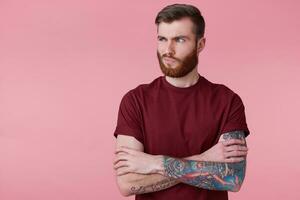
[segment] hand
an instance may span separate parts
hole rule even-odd
[[[235,162],[239,162],[245,160],[248,150],[248,149],[245,145],[245,140],[235,139],[229,139],[231,140],[224,141],[220,141],[215,145],[200,155],[195,159],[203,161],[226,162],[230,163]]]
[[[162,156],[151,155],[149,154],[126,147],[120,147],[115,151],[116,157],[114,163],[114,168],[117,172],[117,175],[120,176],[129,173],[135,173],[146,174],[157,173],[158,170],[162,168],[163,162]]]

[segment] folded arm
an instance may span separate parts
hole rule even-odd
[[[147,174],[131,173],[127,173],[122,175],[117,176],[117,180],[120,191],[123,196],[129,196],[135,194],[140,194],[154,192],[166,189],[171,187],[181,182],[175,178],[169,177],[156,173]],[[187,157],[186,159],[193,158],[191,157]]]
[[[142,174],[136,173],[130,172],[132,173],[127,173],[122,175],[118,175],[117,178],[117,183],[120,191],[123,196],[128,196],[136,194],[140,194],[154,192],[166,189],[180,183],[180,181],[173,178],[169,178],[165,176],[158,174]],[[117,148],[122,146],[126,146],[130,148],[135,149],[138,151],[143,152],[144,148],[143,149],[143,144],[141,143],[133,137],[131,136],[122,135],[118,135],[117,140]]]
[[[174,178],[184,183],[194,186],[206,189],[213,190],[226,190],[235,192],[239,191],[245,176],[246,163],[246,159],[239,162],[231,163],[218,162],[204,161],[200,161],[181,159],[163,156],[163,165],[159,171],[163,175],[167,177]],[[244,139],[244,133],[240,131],[231,132],[225,133],[223,138],[226,140],[233,138],[236,139]]]
[[[237,149],[241,146],[233,144],[227,148],[233,151],[227,152],[227,159],[220,158],[216,158],[212,153],[216,153],[221,154],[221,151],[218,152],[217,145],[200,155],[196,155],[182,159],[174,158],[166,156],[153,156],[148,154],[142,153],[143,147],[141,143],[139,144],[133,141],[134,139],[127,136],[121,137],[119,139],[118,145],[119,147],[126,143],[126,147],[134,148],[140,152],[139,155],[143,154],[141,158],[137,154],[129,158],[129,155],[135,151],[129,150],[124,154],[123,158],[115,162],[115,167],[117,171],[117,180],[120,191],[125,197],[134,194],[139,194],[158,191],[171,187],[181,182],[197,187],[214,190],[221,190],[238,191],[243,181],[245,174],[246,160],[242,160],[241,155],[236,155]],[[223,134],[221,139],[228,142],[231,139],[240,139],[244,140],[244,135],[242,131],[236,131]],[[133,163],[137,163],[140,162],[140,172],[137,166],[134,167]],[[213,162],[212,160],[218,161],[222,160],[225,162]],[[123,142],[129,138],[131,141]],[[132,165],[130,164],[129,160],[132,160]],[[139,145],[132,145],[133,143]],[[150,169],[151,166],[155,166]],[[143,166],[142,164],[147,164]]]
[[[181,182],[194,186],[201,188],[212,190],[226,190],[235,192],[239,191],[239,190],[244,179],[245,174],[246,160],[236,163],[225,163],[217,162],[201,161],[197,161],[178,159],[170,157],[164,156],[164,168],[162,172],[165,176],[175,178]]]

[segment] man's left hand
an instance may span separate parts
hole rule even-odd
[[[163,167],[163,157],[159,155],[152,155],[126,147],[120,147],[115,151],[116,157],[114,163],[114,168],[116,171],[118,176],[120,176],[129,173],[150,174],[154,173],[158,173]]]

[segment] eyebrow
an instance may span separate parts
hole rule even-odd
[[[180,35],[178,36],[176,36],[170,39],[176,39],[180,38],[187,39],[189,40],[190,38],[188,36]],[[166,38],[166,37],[159,35],[157,36],[158,40],[160,38]]]

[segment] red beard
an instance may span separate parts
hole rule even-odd
[[[192,53],[187,56],[182,60],[170,56],[166,56],[166,55],[161,56],[157,50],[157,55],[159,62],[160,68],[164,75],[171,77],[177,78],[182,77],[186,75],[190,72],[197,66],[198,62],[198,57],[196,47],[192,52]],[[171,58],[177,61],[176,62],[180,63],[174,68],[169,67],[164,64],[163,59],[165,57]]]

